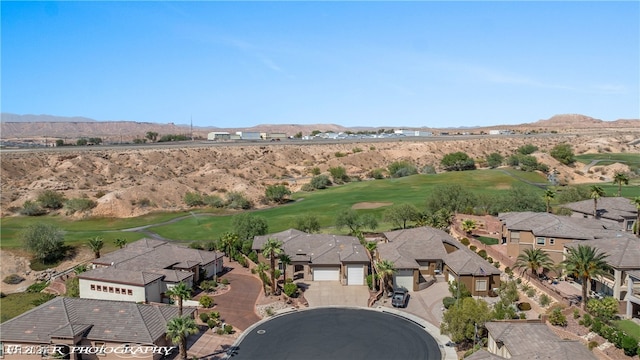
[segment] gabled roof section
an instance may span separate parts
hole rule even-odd
[[[597,359],[584,345],[577,341],[562,340],[551,331],[546,324],[540,323],[498,321],[485,323],[485,326],[498,345],[503,344],[511,355],[511,359],[520,360],[529,359]]]
[[[122,269],[113,267],[104,267],[87,271],[77,275],[79,279],[91,280],[130,285],[139,286],[144,286],[163,277],[163,275],[149,272]]]
[[[623,221],[624,219],[635,218],[637,215],[637,209],[628,198],[620,197],[600,197],[597,202],[597,213],[600,217],[617,221]],[[561,205],[561,207],[569,209],[575,212],[589,215],[593,215],[594,202],[591,198],[590,200],[585,200]]]
[[[508,230],[513,231],[531,231],[534,236],[539,236],[582,240],[586,240],[608,236],[614,231],[622,231],[621,225],[610,222],[594,219],[587,219],[556,215],[547,213],[529,212],[511,212],[509,213],[501,213],[498,217]]]
[[[500,270],[496,268],[474,252],[465,247],[446,255],[447,256],[443,259],[446,264],[450,268],[458,275],[472,275],[476,276],[495,275],[499,275],[501,274]]]
[[[606,262],[612,267],[620,269],[640,269],[640,239],[630,233],[620,232],[614,237],[567,243],[564,247],[576,247],[580,245],[592,246],[601,252],[607,255]]]
[[[359,242],[356,237],[324,234],[310,234],[294,229],[290,229],[282,232],[255,237],[252,245],[252,249],[260,251],[268,239],[273,238],[278,240],[283,243],[282,247],[285,253],[291,257],[293,261],[304,261],[319,265],[338,265],[344,262],[368,262],[369,260],[366,250]]]
[[[382,259],[388,260],[393,262],[396,268],[415,269],[419,268],[418,260],[430,260],[443,259],[448,254],[442,242],[456,243],[455,239],[450,235],[441,230],[429,227],[414,228],[399,230],[383,233],[389,242],[378,244],[378,251]]]
[[[153,343],[163,336],[166,330],[166,324],[168,320],[178,315],[178,307],[166,305],[150,305],[125,302],[89,299],[56,297],[48,302],[37,307],[17,317],[0,324],[0,341],[6,341],[28,343],[49,343],[51,337],[68,338],[82,334],[87,339],[94,341],[132,342],[139,343]],[[186,306],[183,310],[184,314],[192,314],[196,310]]]

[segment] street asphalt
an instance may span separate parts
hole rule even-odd
[[[438,343],[421,325],[405,318],[379,311],[353,308],[321,308],[292,312],[275,317],[249,329],[229,355],[234,359],[282,359],[329,360],[415,359],[424,359],[441,360],[442,356]]]

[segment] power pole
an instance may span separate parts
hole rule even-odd
[[[193,128],[192,115],[191,118],[190,126],[191,136],[191,140],[193,143],[194,139],[193,132]]]

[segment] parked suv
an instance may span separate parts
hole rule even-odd
[[[395,289],[393,293],[392,300],[392,306],[395,307],[400,307],[404,308],[407,306],[407,302],[409,297],[408,290],[404,289]]]

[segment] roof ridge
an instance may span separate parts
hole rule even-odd
[[[150,331],[143,315],[141,311],[141,308],[143,308],[147,306],[152,306],[152,308],[154,308],[159,311],[156,306],[143,304],[137,304],[136,302],[135,307],[136,311],[140,318],[139,320],[140,320],[147,334],[149,339],[151,339],[151,341],[154,341],[153,337]]]

